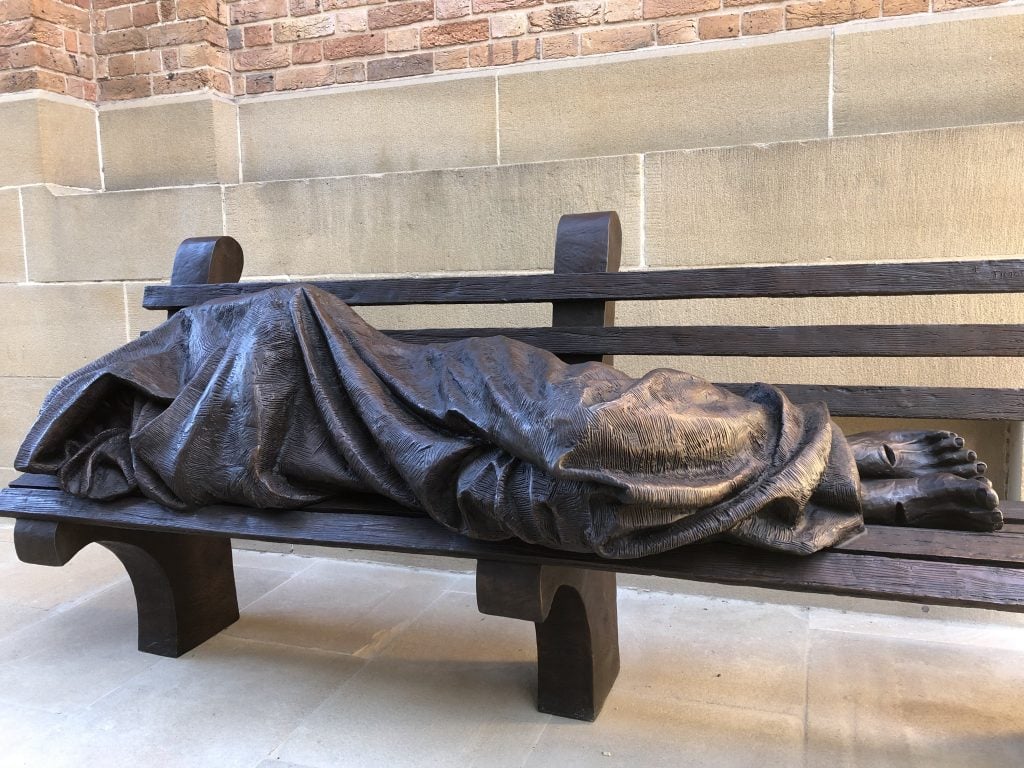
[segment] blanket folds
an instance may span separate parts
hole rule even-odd
[[[861,530],[857,471],[845,439],[822,404],[795,406],[773,387],[755,384],[742,398],[686,373],[661,369],[636,379],[601,363],[567,365],[548,352],[505,338],[474,338],[436,345],[405,344],[374,330],[343,302],[311,285],[290,285],[185,309],[151,332],[64,378],[49,395],[15,462],[20,470],[56,474],[67,492],[99,500],[139,493],[174,509],[228,502],[264,508],[294,508],[360,491],[381,494],[466,535],[486,539],[517,537],[530,543],[617,558],[644,556],[715,536],[779,550],[808,554]]]

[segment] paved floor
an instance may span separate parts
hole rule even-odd
[[[1024,766],[1024,618],[1015,615],[754,592],[745,601],[706,589],[699,595],[652,591],[671,582],[632,580],[620,592],[622,673],[598,722],[586,724],[538,714],[533,707],[533,628],[525,622],[482,616],[475,609],[472,576],[462,573],[275,553],[236,552],[242,619],[227,631],[177,661],[137,653],[132,588],[114,557],[94,544],[63,569],[18,563],[7,527],[0,529],[0,766],[111,766],[253,768],[375,766],[645,766],[901,766]]]

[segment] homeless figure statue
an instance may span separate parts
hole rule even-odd
[[[914,433],[846,440],[822,404],[794,405],[772,386],[756,385],[741,397],[685,373],[657,369],[638,380],[600,363],[568,365],[547,352],[504,338],[474,338],[430,346],[402,343],[376,331],[340,300],[314,287],[293,285],[187,308],[153,331],[66,377],[49,395],[15,462],[21,470],[57,474],[67,492],[102,500],[138,492],[169,507],[184,508],[221,502],[268,508],[296,508],[354,491],[379,493],[466,535],[486,539],[516,538],[546,546],[618,558],[643,556],[716,536],[797,554],[813,552],[858,532],[867,518],[897,523],[940,522],[982,530],[1000,527],[998,501],[975,458],[952,433]]]

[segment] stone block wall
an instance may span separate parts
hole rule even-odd
[[[561,62],[310,91],[231,98],[208,92],[96,105],[39,91],[0,96],[0,403],[0,474],[9,478],[13,454],[46,391],[59,377],[161,320],[140,308],[143,285],[168,278],[176,244],[187,236],[227,233],[246,247],[246,278],[537,271],[551,268],[556,221],[564,213],[614,208],[622,216],[624,270],[718,265],[989,258],[1024,255],[1024,6],[1009,6],[816,29]],[[1024,301],[1011,296],[620,303],[618,315],[623,324],[1024,323]],[[618,361],[634,374],[656,365],[679,366],[718,381],[947,385],[1020,387],[1024,363],[1002,359],[750,359],[711,356]],[[550,311],[546,306],[366,308],[366,317],[381,326],[544,324]],[[1008,462],[1016,435],[1006,423],[945,423],[967,435],[990,462],[998,485],[1020,476]]]

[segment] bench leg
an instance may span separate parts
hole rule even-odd
[[[596,718],[618,674],[619,660],[615,573],[578,568],[486,561],[479,561],[477,568],[477,602],[481,613],[535,621],[538,655],[538,709],[542,712],[591,722]]]
[[[88,543],[96,542],[113,552],[126,568],[134,588],[138,611],[139,651],[177,658],[235,622],[239,617],[229,538],[140,531],[65,522],[18,519],[14,534],[16,552],[23,562],[61,567]]]

